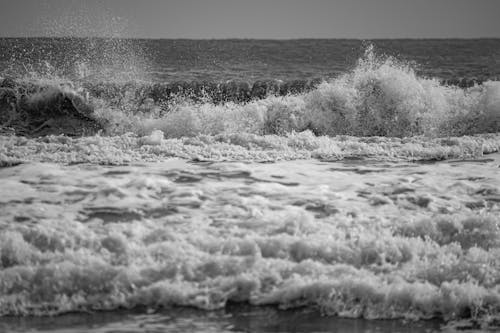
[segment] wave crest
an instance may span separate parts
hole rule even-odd
[[[206,134],[213,135],[236,132],[285,135],[289,133],[309,130],[318,135],[388,136],[401,137],[424,135],[433,137],[440,136],[459,136],[500,131],[500,81],[489,81],[466,88],[444,84],[438,79],[418,76],[410,65],[393,58],[376,55],[372,47],[368,47],[364,55],[353,69],[345,74],[327,81],[316,80],[283,82],[279,81],[257,81],[251,86],[246,82],[207,83],[190,83],[150,84],[142,82],[116,83],[85,83],[80,86],[65,82],[54,88],[54,82],[48,82],[53,90],[76,96],[73,100],[83,100],[95,109],[94,115],[106,134],[117,135],[132,132],[138,135],[148,135],[155,130],[162,130],[168,138]],[[22,95],[39,94],[38,89],[31,89],[32,83],[25,83],[17,93]],[[3,91],[0,97],[2,109],[8,108],[10,95]]]
[[[129,131],[144,135],[156,129],[161,130],[169,137],[192,136],[200,134],[217,134],[238,131],[260,134],[282,134],[310,130],[317,135],[391,136],[402,137],[419,135],[434,136],[466,135],[500,131],[500,82],[492,81],[466,88],[442,84],[438,79],[419,77],[410,66],[393,58],[376,56],[372,48],[368,48],[364,56],[353,70],[329,81],[324,81],[309,91],[289,93],[281,97],[274,88],[267,91],[265,97],[241,103],[229,102],[218,103],[190,98],[182,98],[165,103],[157,103],[145,97],[141,105],[134,104],[137,100],[135,96],[120,107],[111,107],[105,103],[98,111],[100,118],[111,119],[112,126],[108,128],[110,133],[119,134]]]

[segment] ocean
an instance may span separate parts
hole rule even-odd
[[[325,39],[273,40],[186,40],[182,39],[164,40],[118,39],[92,38],[87,39],[63,38],[0,38],[0,67],[3,74],[16,76],[42,73],[76,80],[84,78],[107,81],[128,78],[133,81],[142,80],[158,82],[189,81],[205,81],[220,82],[230,80],[253,82],[257,80],[290,80],[320,78],[327,79],[336,77],[355,67],[359,58],[363,55],[368,45],[374,45],[378,53],[395,57],[402,61],[412,63],[419,76],[444,79],[471,78],[484,80],[500,78],[500,39],[444,39],[374,40],[370,41]],[[82,73],[83,66],[87,71]]]
[[[491,331],[500,328],[500,40],[147,40],[79,38],[3,38],[0,47],[0,331],[111,332],[329,332],[372,332]]]

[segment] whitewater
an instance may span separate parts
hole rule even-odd
[[[138,80],[107,82],[32,76],[3,81],[0,100],[5,101],[0,118],[0,316],[48,316],[78,312],[147,309],[152,312],[167,308],[190,307],[211,312],[238,304],[287,310],[304,309],[326,316],[372,319],[439,320],[449,328],[498,329],[500,317],[500,81],[492,80],[460,86],[443,83],[439,78],[419,75],[410,63],[379,54],[370,46],[352,69],[332,78],[308,81],[299,87],[276,79],[258,87],[232,82],[217,85],[193,84],[181,88]]]

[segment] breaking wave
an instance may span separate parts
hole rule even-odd
[[[108,133],[119,134],[129,131],[144,135],[155,129],[162,130],[167,137],[192,136],[202,134],[212,135],[230,132],[245,132],[257,134],[282,134],[310,130],[317,135],[392,136],[402,137],[418,135],[435,136],[455,136],[500,131],[500,82],[490,81],[467,88],[462,88],[452,85],[444,85],[437,79],[418,77],[410,66],[391,58],[377,57],[372,48],[368,48],[365,55],[353,70],[339,77],[328,81],[281,84],[277,81],[264,84],[254,84],[249,95],[244,85],[228,85],[219,98],[219,103],[212,103],[217,97],[213,90],[201,88],[205,95],[199,101],[194,98],[167,100],[168,92],[160,93],[154,89],[127,97],[127,93],[113,96],[121,96],[118,109],[105,104],[97,110],[98,116],[109,122]],[[185,88],[183,92],[193,95],[193,91]],[[244,103],[238,103],[233,100],[243,99]]]
[[[474,81],[458,86],[445,84],[436,78],[419,77],[411,66],[391,57],[377,56],[370,46],[355,68],[341,76],[328,80],[294,81],[290,82],[272,81],[248,83],[242,82],[211,83],[207,82],[156,84],[134,81],[124,83],[102,82],[64,83],[65,89],[71,88],[95,109],[95,117],[106,135],[118,135],[130,132],[140,135],[149,135],[155,130],[162,130],[167,138],[176,138],[184,136],[209,135],[242,132],[260,135],[269,134],[285,135],[289,133],[309,130],[318,135],[388,136],[403,137],[421,135],[435,137],[468,135],[481,133],[496,132],[500,131],[500,81],[488,81],[478,84]]]
[[[500,82],[491,81],[465,89],[454,86],[442,85],[439,80],[418,77],[410,67],[392,58],[377,58],[369,48],[365,56],[351,72],[329,81],[324,81],[310,91],[282,96],[276,96],[271,92],[269,96],[242,104],[230,102],[218,104],[183,101],[168,108],[166,113],[160,108],[157,113],[144,111],[116,114],[111,107],[98,110],[100,116],[118,126],[109,126],[110,133],[130,130],[137,133],[147,133],[154,129],[160,129],[169,137],[204,134],[212,135],[227,132],[246,132],[258,134],[281,134],[310,130],[317,135],[394,136],[401,137],[418,135],[435,136],[462,135],[500,131]]]

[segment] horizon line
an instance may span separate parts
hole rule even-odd
[[[1,39],[18,39],[25,38],[48,39],[119,39],[142,40],[197,40],[201,41],[208,40],[253,40],[276,41],[312,40],[357,40],[361,41],[372,40],[493,40],[500,39],[500,36],[494,37],[485,36],[481,37],[369,37],[365,38],[355,37],[302,37],[278,38],[242,37],[200,37],[196,38],[188,37],[152,37],[122,36],[124,37],[116,36],[77,36],[73,35],[59,36],[53,35],[15,36],[0,36]]]

